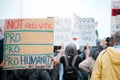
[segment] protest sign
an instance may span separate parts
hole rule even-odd
[[[53,63],[51,59],[51,58],[53,55],[53,50],[54,38],[53,34],[54,35],[53,31],[54,27],[54,19],[7,19],[5,22],[4,45],[4,68],[5,70],[18,69],[49,69],[53,68]]]
[[[96,41],[95,28],[94,19],[92,18],[80,18],[76,20],[75,23],[74,27],[77,29],[76,32],[72,32],[72,33],[78,35],[74,38],[77,38],[76,42],[77,40],[77,44],[79,44],[81,46],[86,46],[88,44],[91,46],[96,46]]]
[[[111,15],[111,35],[114,34],[116,33],[114,32],[118,32],[116,31],[120,30],[120,1],[112,1],[111,3],[112,7],[110,8],[112,9],[111,12],[112,10]]]
[[[60,46],[63,42],[65,46],[66,45],[70,42],[71,38],[71,28],[72,30],[71,26],[72,24],[71,23],[71,19],[67,18],[69,19],[65,18],[67,19],[59,18],[55,18],[55,22],[54,35],[54,45],[56,46]]]

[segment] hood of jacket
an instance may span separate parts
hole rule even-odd
[[[111,61],[115,64],[120,64],[120,51],[119,51],[112,47],[108,47],[110,48],[107,48],[108,55],[110,56]]]

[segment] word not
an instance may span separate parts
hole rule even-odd
[[[7,28],[8,29],[21,29],[22,27],[22,25],[23,19],[19,19],[21,20],[9,20],[6,22]]]

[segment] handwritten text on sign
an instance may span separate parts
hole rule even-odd
[[[8,70],[13,69],[24,69],[29,68],[27,69],[38,68],[44,69],[48,68],[49,69],[53,67],[53,64],[51,60],[51,56],[53,56],[53,44],[54,39],[53,35],[54,35],[53,31],[54,25],[54,20],[52,19],[13,19],[9,20],[6,20],[5,28],[5,32],[4,51],[4,69]]]
[[[70,40],[71,32],[71,27],[72,23],[71,25],[71,19],[65,19],[59,18],[55,18],[55,22],[54,35],[54,44],[57,45],[61,45],[61,43],[67,44]]]
[[[80,18],[77,23],[78,23],[78,27],[79,35],[80,38],[79,39],[80,42],[79,42],[81,46],[86,46],[86,44],[89,44],[91,46],[96,46],[96,39],[95,30],[94,19],[92,18]]]

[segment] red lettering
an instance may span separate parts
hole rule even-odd
[[[37,28],[37,24],[33,23],[32,24],[28,23],[24,26],[26,26],[26,28],[32,29],[36,29]]]
[[[39,24],[39,28],[42,29],[43,29],[43,25],[41,24]]]
[[[25,23],[26,28],[30,28],[30,24],[28,22],[26,25]]]
[[[40,24],[34,23],[29,23],[25,24],[26,28],[33,29],[52,29],[52,24],[44,23],[38,23]]]
[[[112,9],[112,16],[115,16],[120,15],[120,9]]]
[[[33,23],[32,25],[32,29],[36,29],[37,28],[37,24]]]
[[[48,29],[52,29],[52,25],[50,24],[48,24]]]
[[[39,24],[39,28],[42,29],[52,29],[52,28],[51,24],[46,23],[44,24]]]
[[[22,27],[22,23],[23,19],[19,20],[8,20],[7,23],[7,29],[21,29]]]
[[[14,26],[12,25],[14,25],[13,22],[14,21],[7,21],[7,29],[8,29],[12,28],[12,30]]]

